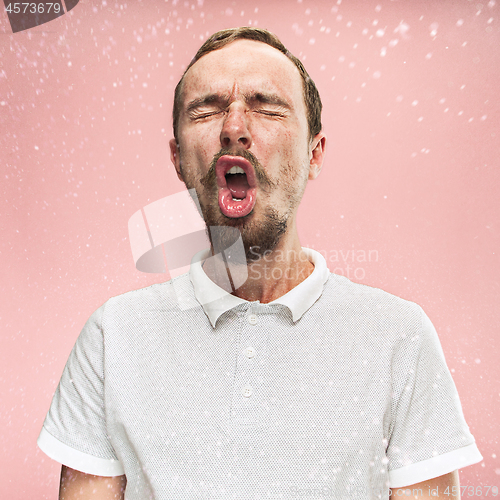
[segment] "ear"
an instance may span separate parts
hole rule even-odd
[[[180,154],[179,148],[176,140],[172,138],[169,142],[170,150],[170,157],[173,164],[176,170],[177,174],[178,177],[180,181],[184,182],[181,169]]]
[[[319,174],[322,168],[325,152],[326,138],[324,134],[320,133],[315,136],[311,142],[310,147],[310,153],[309,176],[309,180],[315,179]]]

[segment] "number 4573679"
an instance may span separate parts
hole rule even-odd
[[[34,3],[26,3],[9,3],[6,7],[6,11],[9,13],[33,13],[31,14],[40,13],[50,13],[52,8],[54,12],[59,13],[61,8],[61,3],[50,3],[46,2]]]
[[[462,485],[459,487],[454,485],[451,489],[449,486],[443,491],[444,495],[453,496],[458,496],[459,494],[463,497],[470,497],[475,496],[479,497],[484,496],[490,496],[497,497],[499,492],[497,486],[470,486]]]

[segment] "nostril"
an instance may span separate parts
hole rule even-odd
[[[223,126],[220,135],[220,141],[223,146],[227,148],[233,146],[238,146],[248,148],[252,142],[250,134],[245,124],[241,126]]]

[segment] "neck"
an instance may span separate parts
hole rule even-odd
[[[292,236],[284,235],[277,247],[256,260],[237,266],[233,264],[229,267],[224,259],[219,255],[204,262],[203,268],[209,278],[222,288],[227,288],[228,276],[232,284],[242,282],[241,276],[248,274],[246,281],[236,289],[233,288],[232,294],[247,301],[259,301],[263,303],[268,303],[286,294],[310,275],[314,271],[314,266],[308,259],[300,244],[297,233]]]

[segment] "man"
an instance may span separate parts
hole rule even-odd
[[[250,27],[217,32],[202,46],[177,86],[174,107],[174,140],[170,142],[171,156],[179,178],[195,191],[207,226],[223,228],[209,233],[212,249],[194,258],[190,273],[176,278],[175,288],[198,305],[189,309],[180,308],[171,281],[110,299],[87,322],[70,356],[38,442],[48,455],[63,463],[60,499],[278,499],[304,498],[363,499],[458,497],[458,469],[482,459],[468,428],[436,334],[420,306],[330,273],[321,254],[300,246],[296,225],[297,209],[308,180],[318,177],[324,158],[325,138],[321,131],[321,104],[317,90],[301,63],[271,33]],[[234,241],[234,230],[241,234],[246,262],[231,264],[223,254]],[[245,283],[224,293],[228,279],[234,285],[235,270],[249,273]]]

